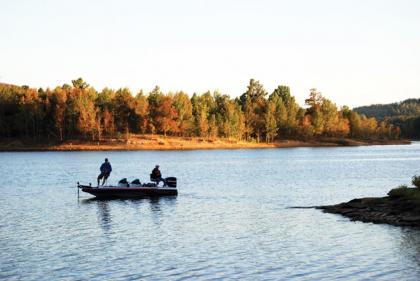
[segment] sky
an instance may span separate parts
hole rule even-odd
[[[279,85],[287,85],[302,106],[311,88],[315,88],[339,106],[346,105],[352,107],[371,104],[396,102],[409,98],[420,98],[420,1],[416,0],[253,0],[176,0],[130,1],[62,0],[0,0],[0,82],[37,87],[55,87],[82,76],[94,89],[128,87],[135,94],[141,89],[148,93],[158,84],[164,92],[183,90],[190,94],[217,90],[234,98],[242,94],[251,78],[259,80],[270,94]]]

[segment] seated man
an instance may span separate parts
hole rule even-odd
[[[103,178],[102,184],[103,186],[105,182],[109,176],[112,170],[111,164],[109,163],[107,158],[105,158],[105,162],[100,166],[100,173],[97,179],[98,187],[101,179]]]
[[[161,181],[165,184],[163,185],[166,186],[166,182],[162,177],[161,173],[159,169],[159,165],[156,165],[154,169],[152,171],[151,176],[151,180],[156,182],[157,186]]]

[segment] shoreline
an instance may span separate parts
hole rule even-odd
[[[405,185],[401,185],[397,188],[391,189],[385,197],[370,197],[354,199],[347,202],[334,205],[320,206],[315,206],[316,209],[321,209],[324,213],[339,214],[353,221],[358,221],[382,224],[387,224],[397,226],[405,226],[420,227],[420,190],[419,177],[414,176],[412,181],[415,187],[409,187]]]
[[[420,201],[411,195],[393,195],[393,191],[390,191],[386,197],[371,197],[354,199],[347,202],[334,205],[318,206],[314,207],[317,209],[321,209],[324,213],[338,214],[348,218],[352,221],[358,221],[379,224],[386,224],[396,226],[401,226],[420,227]],[[411,192],[418,192],[418,189],[414,188],[407,188]]]
[[[410,140],[376,140],[370,141],[362,140],[346,139],[324,138],[316,140],[305,141],[293,140],[281,140],[270,143],[261,143],[231,140],[227,139],[209,139],[194,137],[168,137],[153,135],[138,135],[132,136],[128,139],[109,139],[97,141],[70,140],[60,143],[45,143],[12,139],[0,141],[0,152],[37,151],[130,151],[153,150],[206,150],[229,149],[253,149],[276,148],[316,147],[332,147],[355,146],[382,145],[398,145],[411,144]]]

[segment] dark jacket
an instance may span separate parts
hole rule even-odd
[[[159,169],[158,168],[154,168],[152,171],[152,177],[155,178],[161,178],[161,173]]]
[[[101,165],[100,169],[101,173],[110,173],[112,170],[111,164],[109,162],[105,162]]]

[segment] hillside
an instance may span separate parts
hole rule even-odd
[[[388,104],[378,104],[367,106],[357,107],[353,109],[356,113],[362,114],[368,117],[372,117],[378,120],[385,120],[390,123],[401,128],[401,134],[403,137],[415,139],[420,139],[420,99],[416,99],[412,98],[400,102]]]
[[[415,117],[420,116],[420,99],[416,99],[412,98],[414,99],[409,99],[399,102],[388,104],[376,104],[368,106],[363,106],[354,108],[353,110],[368,117],[373,117],[378,120],[382,120],[386,118],[400,117],[404,116],[405,117]]]

